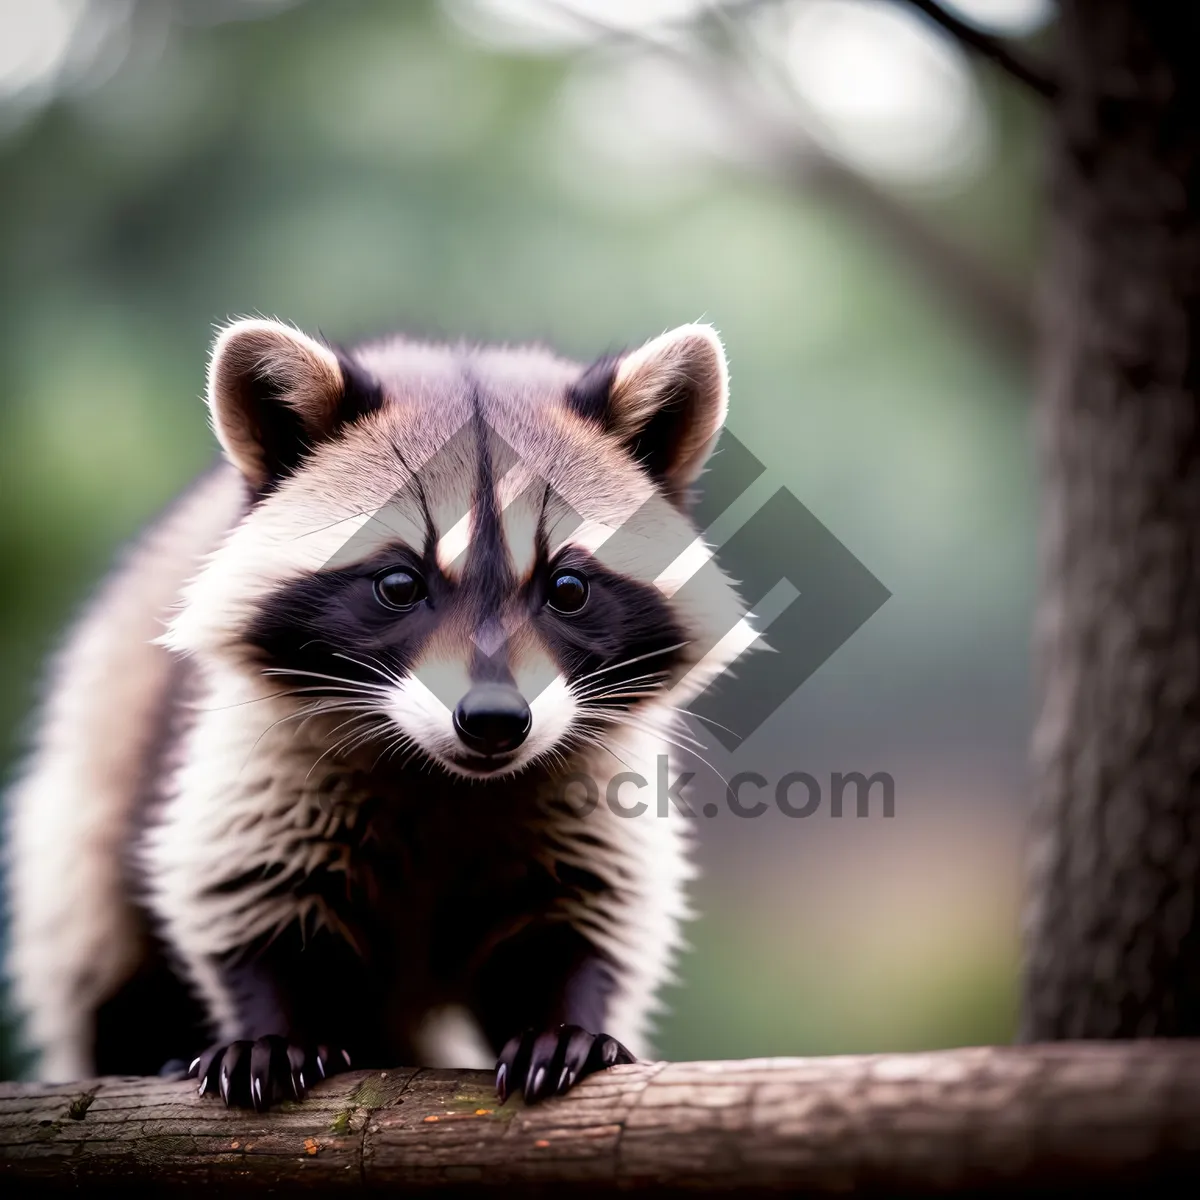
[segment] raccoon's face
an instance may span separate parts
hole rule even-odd
[[[190,587],[166,643],[321,713],[335,714],[330,754],[377,746],[379,755],[422,756],[459,775],[495,778],[591,744],[620,746],[621,734],[667,718],[723,668],[722,641],[744,614],[687,517],[687,495],[721,427],[727,403],[727,375],[721,342],[709,326],[685,325],[630,353],[583,368],[541,350],[425,345],[396,340],[342,354],[280,323],[256,320],[234,323],[217,338],[209,373],[208,399],[216,435],[253,497],[244,519]]]

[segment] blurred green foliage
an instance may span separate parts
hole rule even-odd
[[[704,315],[724,332],[733,370],[732,430],[892,589],[895,598],[807,687],[806,731],[858,729],[852,749],[877,745],[901,763],[967,754],[979,795],[997,795],[1015,823],[1025,722],[1025,642],[1033,561],[1024,371],[985,348],[878,233],[812,195],[721,161],[627,161],[590,141],[569,97],[579,65],[571,56],[505,53],[472,38],[431,3],[313,0],[264,19],[172,26],[153,53],[135,48],[107,83],[57,100],[0,136],[0,451],[6,518],[0,526],[6,585],[0,597],[0,717],[10,761],[22,742],[41,658],[114,551],[214,453],[199,397],[212,325],[235,313],[273,313],[344,343],[393,328],[452,337],[546,341],[586,358]],[[818,957],[748,906],[723,903],[716,883],[699,893],[705,910],[663,1029],[663,1048],[678,1057],[924,1046],[1007,1037],[1012,1021],[1014,942],[1010,892],[996,891],[994,915],[919,960],[898,995],[871,996],[882,975],[849,971],[845,957]],[[928,215],[1023,279],[1034,260],[1036,131],[1023,104],[984,81],[995,138],[986,170],[955,193],[915,198]],[[799,709],[764,730],[763,755],[786,753]],[[720,831],[704,837],[716,881],[742,868],[724,862]],[[797,927],[820,927],[820,908],[796,916]],[[918,798],[895,770],[903,810]],[[846,839],[845,870],[856,871],[853,839]]]

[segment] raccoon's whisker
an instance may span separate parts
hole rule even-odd
[[[361,708],[354,711],[354,715],[341,722],[328,732],[331,737],[344,728],[361,719],[362,715],[368,713],[374,715],[380,715],[376,709],[372,708]],[[310,717],[321,715],[314,712]]]
[[[279,726],[289,721],[298,720],[297,733],[301,730],[307,720],[319,715],[344,711],[351,711],[357,708],[367,711],[378,711],[373,705],[356,705],[348,701],[338,701],[332,705],[324,705],[319,700],[296,712],[288,714],[275,720],[257,738],[247,758],[247,763],[262,739]]]
[[[403,683],[402,677],[387,669],[383,663],[370,658],[366,662],[339,652],[334,652],[334,657],[338,657],[374,672],[390,684],[399,685]]]
[[[318,716],[327,715],[335,715],[341,712],[349,711],[354,715],[345,721],[341,722],[330,731],[330,736],[348,725],[352,721],[360,719],[365,716],[379,715],[379,710],[373,705],[339,705],[313,710],[306,714],[304,720],[308,720]]]
[[[646,728],[641,730],[659,737],[668,744],[673,746],[697,759],[712,772],[728,788],[730,783],[721,772],[702,754],[695,748],[676,740],[656,729]]]
[[[384,757],[392,754],[406,743],[415,744],[415,740],[402,730],[397,730],[385,740],[383,747],[373,762],[371,768],[373,772]]]
[[[359,733],[353,736],[350,744],[343,748],[349,749],[355,748],[374,737],[380,736],[393,728],[392,724],[384,714],[377,710],[371,715],[376,719],[367,722]]]
[[[351,734],[329,745],[312,764],[304,779],[306,783],[316,768],[325,758],[331,755],[336,755],[347,749],[358,740],[359,735]],[[374,713],[364,713],[357,716],[354,720],[362,720],[373,716],[379,718],[382,714]],[[374,735],[374,729],[368,726],[368,739]]]
[[[623,683],[636,683],[642,679],[665,679],[670,673],[663,668],[657,671],[644,671],[638,676],[631,676],[627,679],[619,680]],[[610,679],[603,679],[596,683],[588,684],[588,688],[581,689],[586,692],[590,688],[606,688],[614,681]],[[572,689],[577,684],[572,684]]]
[[[662,689],[647,685],[617,688],[609,690],[599,690],[582,695],[577,695],[573,697],[578,704],[585,707],[590,704],[602,702],[615,697],[628,698],[628,697],[649,698],[662,695]]]
[[[323,701],[319,698],[294,712],[286,714],[271,722],[259,735],[251,749],[251,753],[256,748],[263,737],[279,726],[289,721],[301,719],[324,709]],[[339,704],[350,701],[335,701]]]
[[[602,740],[597,736],[585,737],[581,735],[574,742],[573,748],[591,748],[602,752],[613,758],[628,770],[633,771],[632,764],[618,753],[616,749],[609,743]]]
[[[556,746],[552,746],[545,748],[541,753],[531,760],[531,764],[543,759],[549,759],[556,764],[560,765],[565,768],[568,764],[565,754]]]
[[[659,694],[659,690],[631,690],[629,691],[615,691],[599,693],[582,699],[581,704],[586,707],[597,705],[610,700],[619,699],[629,699],[652,698]]]
[[[337,676],[296,668],[263,668],[262,675],[316,679],[360,690],[384,690],[382,685],[369,681],[363,681],[347,677]]]
[[[283,699],[298,698],[306,695],[333,698],[329,693],[335,693],[341,696],[373,699],[360,688],[338,687],[326,685],[315,685],[270,694],[255,699],[222,706],[199,708],[192,710],[198,712],[220,712],[269,699]]]
[[[347,712],[358,714],[363,713],[377,712],[379,710],[371,705],[340,705],[312,710],[305,714],[296,727],[296,734],[300,733],[308,722],[320,716],[337,714]],[[331,735],[343,726],[339,725],[330,731]]]
[[[290,690],[284,693],[275,693],[281,696],[295,696],[303,694],[325,693],[334,692],[345,694],[367,695],[371,694],[363,685],[345,686],[316,684]],[[373,685],[366,685],[370,687],[373,692]]]
[[[667,717],[665,731],[673,736],[680,737],[701,749],[707,749],[709,745],[691,731],[682,727],[676,716]],[[635,718],[642,714],[634,714]],[[653,728],[661,728],[653,724]]]
[[[613,723],[620,724],[625,724],[643,731],[666,735],[659,727],[648,723],[638,723],[634,714],[627,709],[619,707],[606,707],[597,705],[592,707],[594,711],[607,714],[612,714]],[[673,731],[676,736],[682,738],[700,749],[706,749],[707,745],[691,735],[677,729]]]
[[[616,759],[622,765],[629,771],[633,770],[632,764],[618,753],[611,744],[606,742],[598,736],[595,740],[594,744]]]
[[[386,732],[387,728],[386,724],[382,722],[369,722],[360,732],[352,737],[349,741],[342,746],[342,752],[352,752],[361,748],[370,742],[379,738]]]
[[[363,695],[363,688],[357,685],[353,687],[336,687],[324,685],[313,685],[280,691],[225,705],[209,706],[189,706],[190,711],[201,713],[221,712],[273,699],[295,698],[305,694],[327,694],[333,692],[351,695]]]
[[[380,754],[372,765],[372,770],[383,759],[390,759],[400,750],[410,751],[401,762],[401,766],[406,764],[414,753],[421,750],[420,744],[414,736],[396,725],[394,720],[388,717],[386,722],[390,730]]]
[[[398,730],[398,735],[394,740],[393,748],[389,752],[389,756],[397,751],[407,748],[407,753],[400,763],[401,767],[405,766],[416,757],[425,753],[416,738],[406,733],[402,730]]]
[[[334,712],[358,708],[377,708],[374,698],[358,696],[359,697],[317,697],[306,702],[303,707],[294,712],[277,719],[276,724],[293,719],[323,712]]]
[[[683,648],[690,644],[690,641],[684,641],[673,645],[645,653],[599,669],[584,675],[573,682],[577,685],[595,677],[647,659]]]
[[[663,707],[670,709],[682,715],[692,717],[727,732],[736,737],[742,736],[728,726],[724,725],[705,715],[683,707],[674,705],[664,705]]]
[[[657,680],[662,680],[664,685],[668,673],[664,671],[656,671],[629,678],[618,682],[614,681],[596,681],[590,687],[578,690],[572,689],[577,699],[586,698],[610,686],[629,686],[639,683],[645,683]]]
[[[585,710],[594,705],[602,704],[614,700],[627,700],[653,698],[661,694],[657,691],[653,691],[642,688],[616,690],[597,693],[582,697],[573,697],[579,708]]]
[[[404,756],[399,759],[399,765],[401,769],[405,768],[415,759],[423,754],[421,746],[415,739],[403,738],[395,741],[388,753],[389,758],[402,751]]]
[[[568,764],[568,757],[556,746],[549,746],[537,757],[530,761],[530,767],[533,763],[548,760],[556,766],[565,768]],[[573,748],[581,743],[570,743]]]
[[[290,698],[299,694],[299,690],[288,690],[269,694],[225,705],[213,706],[189,706],[189,710],[198,713],[207,713],[227,711],[237,707],[241,707],[262,702],[268,700],[282,698]]]
[[[665,732],[660,728],[647,724],[643,724],[629,718],[627,714],[622,713],[619,719],[611,719],[610,728],[614,730],[624,727],[631,728],[658,738],[670,745],[696,758],[701,762],[728,786],[728,782],[723,775],[696,747],[707,749],[705,745],[677,731],[680,737],[686,737],[696,745],[689,745]]]
[[[370,655],[366,656],[365,660],[356,658],[341,652],[334,652],[334,656],[338,657],[374,672],[388,684],[399,684],[403,682],[400,676],[388,668],[386,664],[374,656]]]
[[[647,732],[652,732],[667,737],[679,738],[698,749],[703,750],[708,749],[707,744],[690,734],[677,728],[665,730],[658,726],[647,723],[637,726]],[[626,724],[637,725],[637,721],[626,718],[621,718]]]
[[[244,771],[254,755],[264,738],[279,726],[289,721],[300,719],[313,714],[316,710],[313,705],[309,706],[293,713],[286,714],[272,722],[258,735],[248,752],[240,770]],[[318,700],[313,703],[318,705],[322,702]]]
[[[628,770],[633,769],[630,763],[616,752],[609,743],[600,738],[599,731],[590,727],[585,716],[580,726],[569,732],[565,740],[571,750],[581,747],[592,747],[610,755],[615,758]]]
[[[407,753],[398,761],[398,767],[402,770],[407,767],[417,756],[420,752],[420,748],[416,744],[407,749]],[[404,747],[402,743],[397,743],[388,753],[389,759]]]
[[[361,691],[371,691],[383,694],[390,694],[389,690],[382,685],[371,682],[367,682],[305,670],[285,668],[266,668],[261,672],[266,675],[302,676],[307,678],[324,680]]]
[[[370,768],[372,772],[376,770],[382,760],[395,746],[394,740],[386,741],[379,753],[373,761]]]

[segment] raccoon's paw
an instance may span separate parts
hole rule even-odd
[[[220,1095],[228,1107],[252,1107],[257,1111],[264,1111],[281,1099],[300,1099],[308,1086],[351,1065],[350,1055],[343,1049],[332,1049],[324,1045],[302,1044],[281,1036],[269,1035],[253,1041],[241,1040],[214,1045],[195,1059],[188,1070],[188,1078],[199,1078],[198,1095]]]
[[[576,1025],[559,1025],[540,1034],[531,1029],[512,1038],[501,1051],[496,1067],[496,1091],[501,1103],[518,1090],[523,1091],[526,1104],[532,1104],[554,1095],[562,1095],[583,1077],[611,1066],[636,1061],[631,1052],[613,1037],[602,1033],[594,1034]]]

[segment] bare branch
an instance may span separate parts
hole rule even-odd
[[[1124,1186],[1135,1194],[1163,1182],[1200,1184],[1200,1042],[1133,1042],[969,1049],[920,1054],[694,1063],[641,1063],[593,1076],[563,1098],[527,1109],[516,1100],[497,1106],[491,1072],[405,1069],[338,1076],[318,1085],[302,1103],[286,1102],[267,1114],[225,1109],[218,1100],[197,1098],[194,1083],[112,1078],[68,1085],[0,1084],[0,1170],[7,1192],[52,1183],[80,1188],[101,1182],[124,1194],[131,1186],[266,1189],[454,1188],[507,1186],[513,1193],[571,1185],[587,1194],[704,1186],[742,1193],[872,1195],[1070,1190],[1083,1196]]]
[[[935,0],[900,0],[922,13],[973,53],[991,62],[1042,96],[1053,100],[1060,90],[1057,83],[1046,70],[1029,62],[1006,41],[983,32],[948,12]]]
[[[656,54],[675,65],[740,128],[742,152],[754,155],[759,169],[789,185],[822,191],[861,216],[934,286],[955,314],[964,316],[986,339],[1005,354],[1025,363],[1033,359],[1036,323],[1030,296],[999,270],[905,202],[817,145],[797,118],[786,118],[748,87],[744,74],[681,38],[677,29],[664,36],[616,27],[596,16],[562,5],[563,13],[602,37],[604,44]],[[756,6],[762,0],[743,0],[734,13]]]

